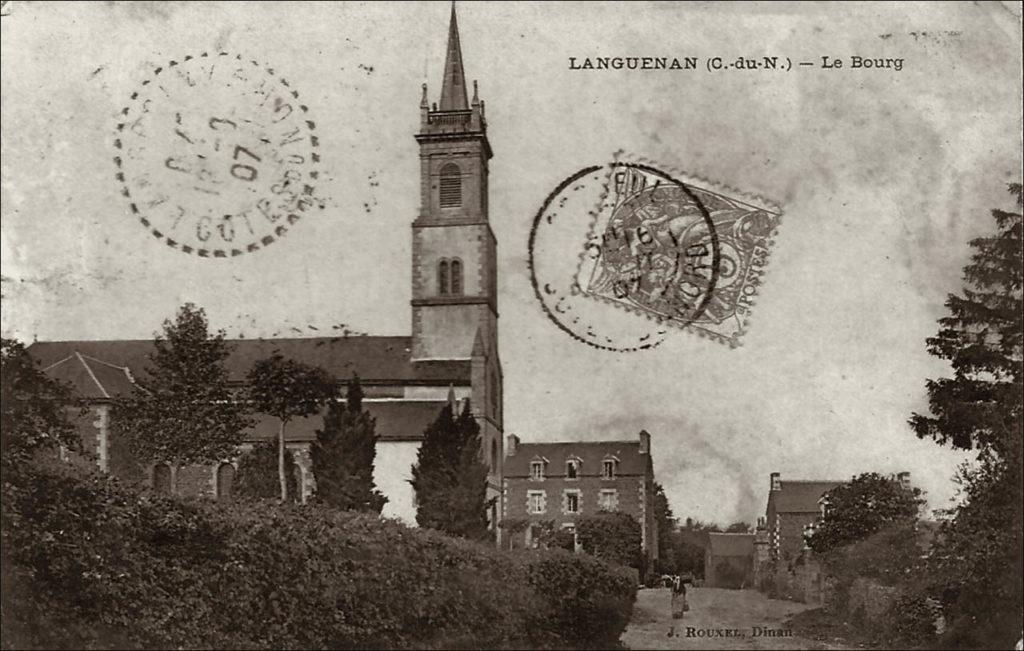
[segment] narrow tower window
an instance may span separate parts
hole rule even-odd
[[[440,208],[461,207],[461,175],[459,167],[455,163],[450,163],[443,166],[440,171]]]
[[[460,260],[456,259],[450,262],[450,278],[451,284],[449,293],[456,296],[461,295],[463,291],[462,284],[462,264]]]
[[[449,281],[449,264],[447,260],[441,260],[438,265],[438,295],[445,295],[448,293]]]

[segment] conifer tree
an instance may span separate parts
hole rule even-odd
[[[325,415],[323,428],[317,431],[317,440],[312,447],[311,454],[313,471],[317,486],[317,498],[327,504],[340,509],[380,513],[387,499],[375,486],[373,478],[376,444],[375,419],[361,407],[363,396],[358,375],[348,384],[345,405],[331,402]]]
[[[481,540],[488,538],[486,484],[488,469],[481,459],[481,443],[479,426],[470,411],[468,401],[460,417],[456,418],[452,404],[454,400],[450,399],[433,423],[427,427],[412,473],[417,505],[417,522],[420,526],[433,528],[455,536]]]
[[[1007,647],[1017,641],[1024,619],[1024,594],[1020,579],[1024,569],[1022,555],[1024,524],[1024,480],[1022,476],[1022,422],[1024,418],[1024,264],[1022,260],[1022,213],[993,209],[997,230],[993,236],[976,238],[970,242],[975,251],[963,274],[966,285],[961,295],[949,295],[946,305],[950,314],[940,320],[939,334],[927,340],[929,353],[952,364],[953,377],[927,381],[930,415],[913,414],[910,423],[917,435],[957,449],[977,450],[977,460],[960,468],[962,502],[952,510],[931,553],[930,573],[942,588],[949,644],[964,647]],[[1023,205],[1021,184],[1010,184],[1010,192],[1016,196],[1018,208]]]

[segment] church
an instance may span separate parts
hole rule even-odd
[[[500,501],[503,457],[502,372],[498,351],[498,331],[496,241],[488,219],[488,162],[491,156],[484,106],[474,81],[471,98],[466,84],[456,16],[452,6],[440,101],[429,104],[427,84],[423,84],[418,141],[420,162],[420,208],[412,223],[412,331],[410,336],[355,336],[324,338],[295,338],[228,341],[232,352],[226,363],[231,382],[239,388],[253,363],[278,351],[284,357],[322,367],[343,383],[358,375],[365,395],[364,406],[375,417],[378,441],[375,471],[376,486],[389,498],[382,515],[415,524],[415,504],[409,479],[424,430],[449,400],[467,401],[480,425],[483,455],[489,465],[488,496],[495,498],[489,518],[493,527],[501,520]],[[122,470],[109,425],[111,407],[118,397],[131,391],[136,378],[142,376],[154,344],[149,340],[35,342],[27,349],[49,376],[68,383],[89,405],[88,416],[78,423],[83,442],[103,470],[117,474]],[[176,494],[229,498],[237,461],[236,457],[205,466],[174,467],[160,462],[148,468],[148,480],[155,490]],[[315,492],[308,449],[323,421],[320,415],[289,422],[285,442],[295,457],[303,501]],[[262,414],[247,435],[241,452],[259,440],[275,439],[279,420]]]

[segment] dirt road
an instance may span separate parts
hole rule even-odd
[[[753,590],[731,590],[711,588],[691,588],[688,593],[690,609],[681,620],[672,620],[670,609],[670,591],[666,589],[646,589],[639,591],[632,621],[621,638],[622,642],[631,649],[840,649],[845,647],[829,646],[816,641],[796,637],[783,623],[789,616],[806,609],[807,605],[781,600],[772,600]]]

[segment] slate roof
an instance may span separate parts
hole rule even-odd
[[[411,337],[361,336],[337,337],[227,340],[233,351],[226,361],[230,381],[241,382],[255,361],[276,352],[287,358],[322,367],[340,380],[345,381],[357,373],[364,384],[404,383],[409,384],[468,384],[470,380],[470,360],[411,362]],[[76,354],[113,367],[127,368],[137,377],[144,376],[144,370],[149,364],[148,355],[154,351],[152,340],[106,340],[102,341],[71,341],[35,342],[28,347],[28,352],[45,368]]]
[[[709,547],[712,555],[716,557],[731,556],[749,556],[753,555],[754,534],[750,533],[709,533]]]
[[[131,375],[127,368],[111,364],[77,352],[72,353],[43,367],[43,371],[50,377],[69,384],[77,396],[92,400],[107,400],[131,392],[133,383]]]
[[[820,481],[782,480],[781,485],[781,490],[770,492],[770,499],[774,500],[775,512],[780,513],[815,513],[820,511],[819,499],[828,491],[844,483],[843,481]]]
[[[389,400],[378,402],[364,400],[363,406],[376,420],[375,431],[381,441],[416,441],[421,439],[425,429],[438,415],[447,401],[432,401]],[[311,441],[316,439],[316,431],[323,426],[323,412],[309,417],[292,419],[286,426],[285,435],[287,441]],[[248,434],[247,439],[252,440],[277,439],[280,422],[276,417],[261,414],[255,417],[255,424]]]
[[[609,454],[618,459],[617,475],[631,475],[640,476],[647,472],[650,462],[650,455],[639,453],[639,440],[631,441],[592,441],[537,443],[520,443],[514,455],[506,457],[504,463],[504,475],[509,478],[530,476],[530,462],[536,457],[541,457],[549,461],[544,474],[548,477],[565,477],[566,460],[574,457],[581,460],[579,472],[581,476],[601,476],[603,461]]]

